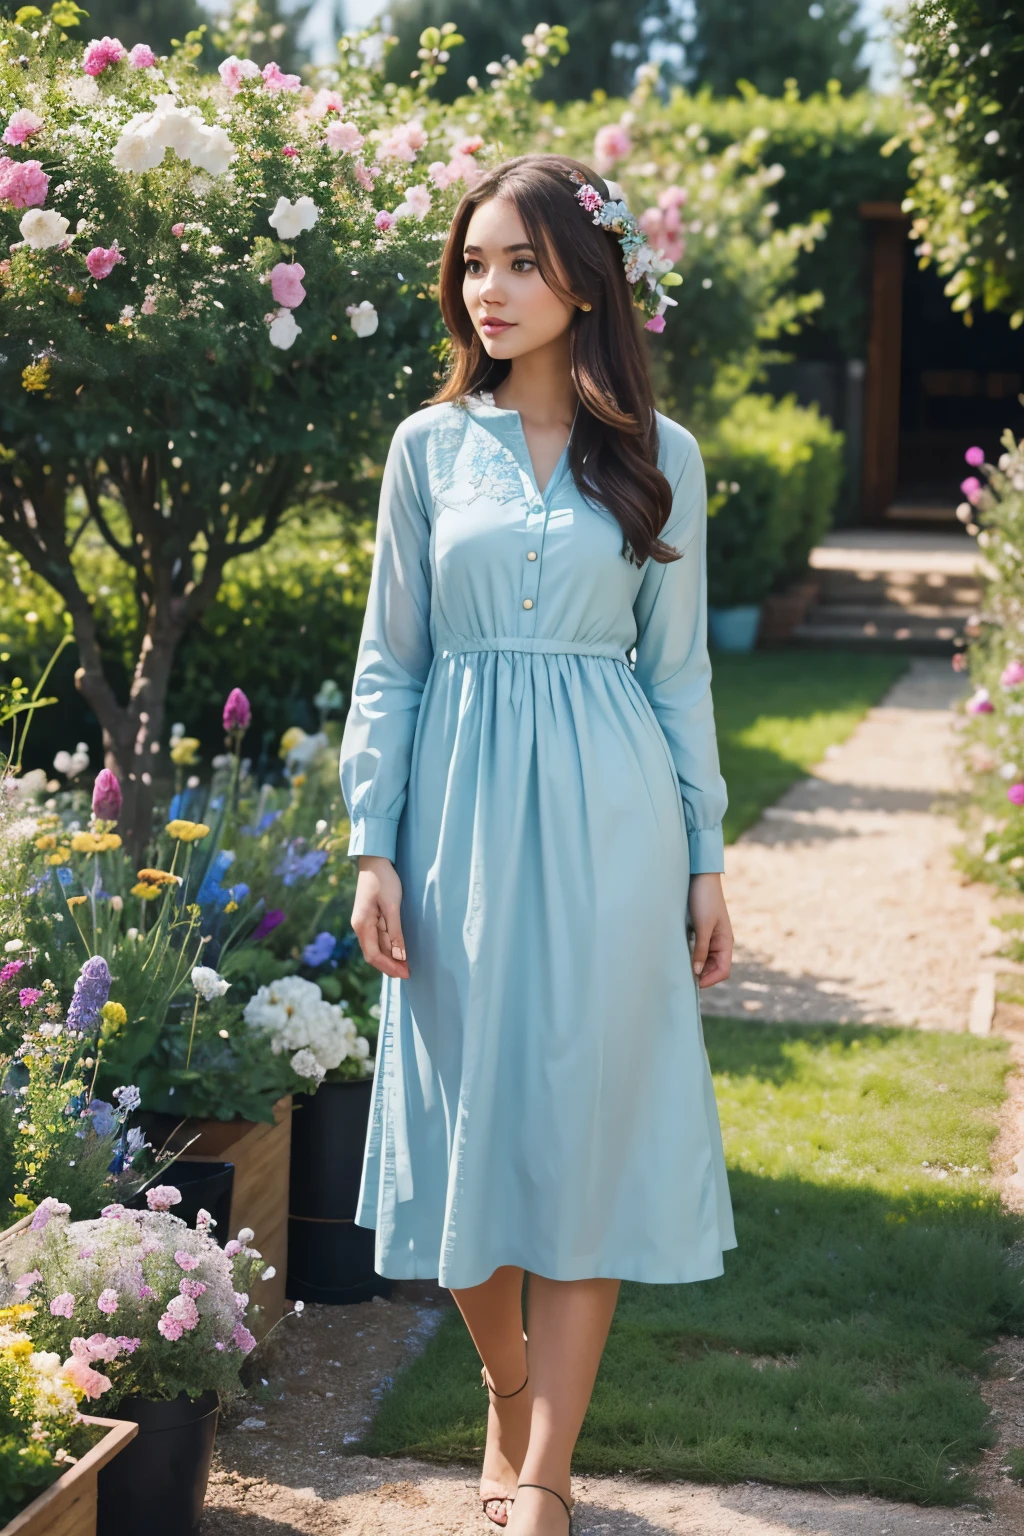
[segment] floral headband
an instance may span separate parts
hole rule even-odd
[[[633,302],[648,316],[644,329],[659,333],[665,329],[665,311],[678,303],[664,292],[664,288],[681,285],[683,278],[672,270],[672,260],[654,253],[636,219],[623,201],[607,200],[577,171],[571,171],[570,180],[577,184],[576,198],[586,212],[593,215],[593,223],[618,235],[627,282],[633,290]]]

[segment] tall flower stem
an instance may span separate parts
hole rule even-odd
[[[189,1068],[197,1019],[200,998],[197,992],[195,999],[186,1062],[186,1070]]]

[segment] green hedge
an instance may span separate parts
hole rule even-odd
[[[709,603],[721,607],[760,602],[771,591],[783,588],[806,571],[810,551],[828,529],[842,478],[843,437],[814,407],[799,407],[791,395],[778,402],[765,395],[743,396],[702,445],[709,485],[708,573]]]

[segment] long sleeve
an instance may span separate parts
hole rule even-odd
[[[430,521],[410,454],[408,422],[394,434],[383,476],[373,568],[349,710],[341,749],[340,778],[351,824],[348,856],[373,855],[394,859],[399,821],[405,804],[414,737],[421,700],[432,659],[430,628]]]
[[[666,472],[673,487],[673,511],[661,538],[681,552],[681,558],[666,565],[650,561],[633,608],[637,626],[635,675],[665,735],[678,777],[684,808],[692,874],[724,870],[722,822],[727,803],[726,787],[720,772],[710,684],[711,674],[706,635],[706,478],[699,450],[688,434],[672,439]],[[674,473],[672,459],[680,466]]]

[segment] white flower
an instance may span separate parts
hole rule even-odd
[[[231,984],[221,977],[214,968],[203,966],[197,966],[192,969],[191,976],[192,983],[196,993],[202,1000],[208,1002],[225,994]]]
[[[372,303],[368,300],[363,300],[360,304],[347,306],[346,310],[351,326],[357,337],[364,339],[374,334],[378,328],[379,320],[378,314]]]
[[[268,221],[282,240],[293,240],[302,232],[313,227],[319,216],[319,210],[311,198],[303,195],[293,202],[281,195]]]
[[[73,79],[68,89],[69,93],[76,102],[81,105],[89,105],[97,101],[100,95],[99,88],[94,77],[82,75]]]
[[[357,1055],[355,1025],[339,1006],[324,999],[317,984],[295,976],[287,976],[260,988],[245,1006],[244,1017],[250,1027],[267,1031],[270,1036],[271,1048],[275,1055],[285,1051],[296,1053],[290,1059],[298,1075],[307,1075],[311,1057],[321,1076],[339,1065],[344,1060]]]
[[[167,145],[162,132],[162,125],[155,113],[137,114],[126,126],[115,145],[111,158],[115,168],[125,173],[140,174],[157,168],[163,161]]]
[[[304,1310],[305,1305],[304,1301],[300,1300],[293,1303],[293,1310],[297,1315],[301,1315]]]
[[[260,1278],[265,1281],[272,1279],[277,1275],[276,1266],[270,1265],[261,1272]]]
[[[85,743],[79,743],[72,754],[62,750],[56,754],[53,764],[55,770],[69,778],[75,778],[89,767],[89,754]]]
[[[426,186],[418,185],[405,189],[405,196],[406,206],[411,209],[413,215],[419,220],[423,220],[431,208],[432,202],[431,194]]]
[[[302,1048],[291,1057],[291,1066],[298,1076],[314,1081],[318,1086],[325,1076],[325,1070],[320,1064],[312,1051],[307,1048]]]
[[[58,246],[66,237],[69,226],[69,220],[52,210],[32,208],[23,215],[19,227],[23,239],[32,249],[42,250]]]
[[[204,126],[201,131],[199,147],[190,155],[192,164],[214,176],[219,176],[227,170],[235,153],[235,148],[225,129],[219,126]]]
[[[24,948],[24,941],[18,938],[7,941],[4,945],[4,952],[9,953],[15,953]]]
[[[242,1227],[237,1234],[237,1240],[243,1244],[251,1242],[255,1235],[254,1230],[248,1227]]]
[[[286,757],[286,764],[291,771],[307,768],[321,752],[329,746],[329,740],[325,732],[320,731],[310,734],[304,733],[289,750]]]
[[[286,308],[281,308],[274,315],[269,325],[269,339],[272,345],[283,350],[289,350],[303,329],[297,323],[291,310]]]

